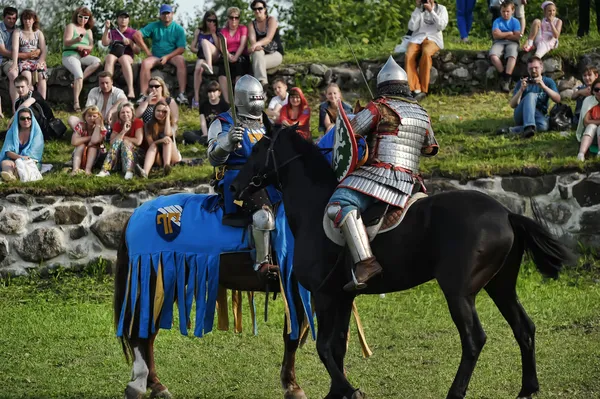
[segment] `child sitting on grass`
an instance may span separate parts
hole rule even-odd
[[[513,17],[514,9],[514,3],[510,0],[505,0],[501,6],[501,16],[494,21],[492,28],[493,43],[489,53],[491,62],[494,66],[500,75],[500,89],[505,92],[510,92],[510,82],[518,54],[521,27],[519,21]],[[501,58],[503,55],[506,60],[506,67],[504,67]]]
[[[577,137],[581,138],[581,142],[579,152],[577,156],[577,160],[582,162],[585,161],[585,155],[596,137],[598,137],[600,130],[600,79],[596,79],[591,86],[595,101],[595,104],[589,102],[593,99],[586,99],[586,103],[582,112],[586,112],[583,121],[583,125],[585,129],[580,137],[581,131],[581,122],[577,132]],[[587,112],[584,108],[588,108]]]
[[[72,156],[73,160],[72,175],[75,175],[84,171],[79,167],[84,166],[86,175],[91,175],[93,167],[100,152],[100,145],[104,142],[107,132],[99,107],[95,106],[86,107],[81,116],[83,120],[78,122],[75,126],[72,126],[73,132],[71,139],[71,143],[75,148]]]
[[[274,122],[279,118],[280,112],[282,107],[288,103],[288,87],[286,83],[282,77],[278,77],[273,80],[272,86],[273,90],[276,95],[273,97],[269,103],[267,110],[265,111],[270,120]]]
[[[598,69],[594,65],[589,65],[584,68],[582,76],[583,84],[575,88],[573,93],[571,99],[576,100],[576,105],[572,123],[575,129],[579,123],[580,116],[583,103],[586,97],[592,95],[591,88],[592,83],[599,77]]]

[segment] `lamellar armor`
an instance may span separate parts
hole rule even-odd
[[[345,187],[361,192],[394,206],[404,207],[411,194],[419,168],[420,155],[431,156],[437,154],[438,146],[431,128],[428,114],[421,106],[416,103],[399,98],[387,97],[380,97],[367,105],[365,109],[358,113],[351,123],[355,134],[365,136],[369,147],[369,157],[365,165],[354,171],[340,183],[339,187]]]

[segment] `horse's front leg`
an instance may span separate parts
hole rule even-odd
[[[170,399],[172,396],[168,390],[166,386],[161,383],[157,375],[156,370],[154,356],[154,343],[156,336],[158,333],[158,328],[156,333],[146,340],[147,344],[145,354],[146,363],[148,366],[149,372],[147,378],[147,384],[151,391],[151,398]]]
[[[147,388],[147,379],[149,374],[149,370],[145,358],[144,353],[147,339],[142,339],[137,338],[129,340],[133,353],[132,377],[125,390],[125,399],[141,399],[146,394]]]
[[[288,325],[285,314],[284,316],[284,329],[283,333],[284,347],[284,354],[280,376],[282,385],[284,392],[284,399],[306,399],[306,396],[304,392],[297,382],[295,372],[295,358],[297,349],[298,349],[301,336],[300,336],[295,340],[291,339],[288,329]],[[296,320],[301,329],[304,317],[303,305],[300,296],[297,291],[297,289],[293,289],[293,300],[296,310]],[[296,284],[295,279],[293,284]]]
[[[349,382],[344,374],[343,363],[346,351],[346,340],[352,306],[352,297],[348,297],[344,294],[332,295],[327,295],[315,293],[314,297],[318,324],[317,349],[320,358],[327,370],[331,378],[331,387],[326,399],[358,399],[363,397],[362,393],[354,388]]]

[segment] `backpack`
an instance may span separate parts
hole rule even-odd
[[[563,103],[559,103],[554,105],[549,114],[549,118],[550,130],[561,131],[569,130],[571,127],[571,123],[573,116],[572,108],[568,105]]]

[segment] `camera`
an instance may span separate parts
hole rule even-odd
[[[535,78],[531,77],[527,77],[526,80],[526,82],[528,85],[532,85],[537,83]]]

